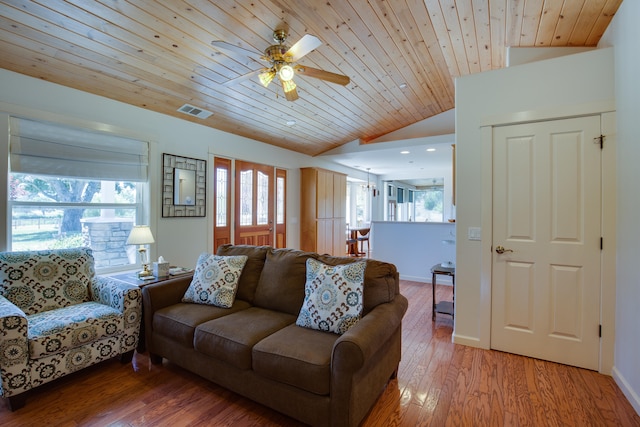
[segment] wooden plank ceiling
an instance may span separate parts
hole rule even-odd
[[[505,67],[505,47],[595,46],[623,0],[340,0],[330,1],[310,0],[211,0],[163,1],[141,0],[3,0],[0,5],[0,67],[28,75],[314,156],[353,140],[367,141],[453,108],[454,104],[454,81],[455,77]],[[309,32],[322,40],[323,44],[300,60],[299,64],[349,76],[351,81],[347,87],[296,74],[299,100],[287,102],[278,83],[263,88],[256,76],[225,87],[225,82],[266,65],[259,59],[265,48],[275,43],[271,37],[275,28],[287,28],[289,46]],[[210,45],[216,39],[256,52],[254,56],[223,52]],[[176,111],[185,103],[214,112],[208,119],[194,118]]]

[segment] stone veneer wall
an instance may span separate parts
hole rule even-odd
[[[133,220],[124,218],[88,218],[83,220],[83,236],[84,244],[92,249],[95,260],[95,267],[98,268],[127,265],[136,262],[135,255],[135,247],[125,245],[126,241],[133,226]]]

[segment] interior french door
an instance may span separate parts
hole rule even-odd
[[[275,192],[274,167],[243,161],[235,160],[235,183],[234,244],[263,245],[273,246],[274,226],[274,196]]]

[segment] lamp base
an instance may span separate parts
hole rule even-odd
[[[143,264],[143,270],[138,272],[137,274],[138,278],[144,278],[148,277],[153,276],[152,272],[150,271],[148,266],[147,264]]]

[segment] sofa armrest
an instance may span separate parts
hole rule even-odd
[[[339,338],[334,344],[331,361],[331,426],[355,426],[366,414],[386,384],[397,370],[401,355],[401,333],[402,319],[408,307],[408,300],[398,293],[391,302],[379,304]]]
[[[140,334],[140,328],[142,320],[142,297],[140,288],[135,285],[128,284],[106,276],[96,276],[92,281],[90,288],[90,292],[92,300],[109,306],[120,311],[123,315],[124,321],[124,330],[122,335],[120,353],[123,354],[135,349],[138,343]]]
[[[188,275],[148,285],[143,288],[143,298],[145,309],[145,315],[149,314],[152,316],[154,312],[162,308],[176,304],[181,302],[184,295],[192,280],[192,276]]]
[[[18,307],[2,296],[0,296],[0,389],[0,396],[7,397],[23,392],[31,387],[30,370],[28,366],[29,358],[28,333],[28,323],[26,314]]]
[[[153,328],[153,318],[156,311],[169,306],[180,303],[192,280],[192,276],[188,275],[156,283],[143,287],[143,292],[144,318],[145,340],[150,352],[152,352],[153,342],[152,336]],[[152,362],[155,357],[152,354]]]
[[[402,319],[408,307],[408,301],[403,295],[397,294],[393,301],[379,305],[362,318],[336,341],[333,347],[332,358],[332,377],[335,378],[354,373],[364,366],[367,360],[371,359],[375,354],[389,339],[401,325]]]
[[[123,313],[128,309],[142,305],[142,295],[139,287],[116,280],[107,276],[96,276],[92,281],[90,288],[90,294],[92,300],[111,307],[118,310]]]

